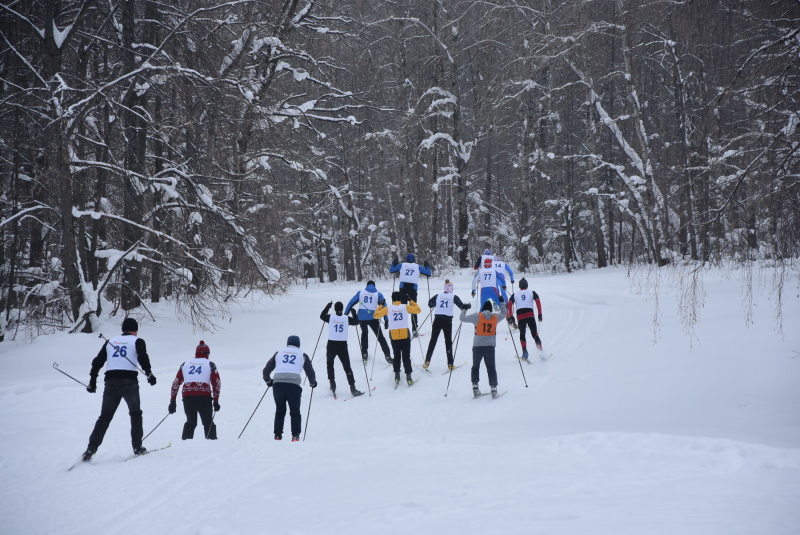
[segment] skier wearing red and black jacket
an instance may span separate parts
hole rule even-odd
[[[100,369],[105,365],[104,389],[100,415],[90,436],[88,446],[82,457],[84,461],[89,461],[103,441],[104,436],[120,402],[124,399],[128,407],[131,423],[131,437],[134,454],[142,454],[147,451],[142,445],[143,429],[138,380],[139,365],[147,376],[147,381],[151,386],[156,384],[156,378],[152,373],[151,366],[144,339],[138,338],[138,322],[132,318],[126,318],[122,324],[122,334],[106,341],[92,362],[88,392],[95,393],[97,388],[97,379]]]
[[[342,364],[351,393],[354,397],[364,394],[356,389],[354,375],[351,366],[347,341],[348,337],[348,327],[358,325],[359,321],[354,309],[351,309],[352,315],[343,315],[343,302],[337,301],[334,306],[335,315],[329,314],[332,303],[328,303],[320,314],[320,319],[324,322],[329,324],[328,340],[326,348],[327,377],[330,383],[330,388],[335,398],[336,385],[335,381],[334,362],[338,355]]]
[[[543,321],[542,308],[539,295],[535,291],[528,289],[528,281],[523,277],[519,282],[519,290],[514,293],[509,300],[508,305],[508,317],[513,321],[513,310],[515,303],[517,306],[517,320],[520,333],[520,343],[523,351],[522,356],[523,359],[528,359],[529,355],[527,349],[527,345],[525,333],[525,326],[529,328],[536,344],[537,350],[542,351],[542,343],[537,331],[537,326],[533,308],[534,302],[537,309],[539,323]]]
[[[195,357],[181,364],[171,387],[171,398],[168,408],[169,414],[174,414],[176,410],[176,400],[179,388],[183,383],[182,396],[184,410],[187,419],[184,425],[182,435],[182,440],[193,439],[199,413],[207,440],[217,440],[216,426],[213,422],[212,412],[220,411],[219,399],[221,387],[221,379],[215,363],[209,360],[210,348],[202,339],[195,351]]]

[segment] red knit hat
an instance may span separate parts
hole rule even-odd
[[[209,354],[210,354],[210,350],[209,345],[208,347],[202,339],[196,348],[195,353],[195,358],[208,358]]]

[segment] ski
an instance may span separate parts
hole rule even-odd
[[[441,373],[444,375],[448,374],[465,365],[466,363],[466,361],[460,365],[455,366],[452,370],[448,369]]]
[[[141,457],[150,453],[163,450],[168,448],[171,447],[171,442],[164,446],[159,448],[146,450],[144,453],[140,454],[136,454],[132,456],[126,458],[121,461],[121,462],[125,462],[129,461],[138,457]]]
[[[351,400],[357,397],[363,396],[365,392],[363,392],[355,396],[342,400],[345,401]],[[374,385],[370,390],[370,391],[374,391],[376,388]]]
[[[534,364],[529,360],[531,359],[527,359],[520,357],[514,357],[517,358],[519,361],[524,362],[528,364],[531,365]]]
[[[501,397],[507,393],[508,392],[507,390],[501,393],[498,393],[498,395],[493,397],[493,399],[496,399]]]
[[[481,397],[486,396],[491,394],[491,392],[482,392],[478,394],[473,394],[473,399],[476,399]]]
[[[414,365],[414,366],[423,370],[429,374],[432,374],[432,372],[427,368],[421,365]]]
[[[71,466],[69,467],[67,471],[71,471],[72,470],[78,466],[82,464],[91,464],[91,462],[89,461],[85,461],[81,458],[80,460]]]

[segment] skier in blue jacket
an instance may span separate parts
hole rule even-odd
[[[423,265],[419,265],[416,261],[414,254],[408,254],[405,262],[399,264],[395,258],[390,268],[390,273],[398,273],[400,278],[399,291],[404,298],[402,302],[407,303],[411,301],[418,302],[418,286],[417,282],[421,273],[429,278],[432,274],[430,267],[426,259]],[[412,314],[411,318],[412,322],[412,339],[418,335],[417,329],[418,323],[416,314]]]
[[[361,344],[362,358],[365,364],[368,359],[368,328],[372,329],[383,352],[386,361],[392,364],[392,359],[389,346],[380,328],[380,321],[374,318],[374,313],[378,305],[386,306],[386,302],[384,296],[376,288],[374,281],[369,280],[365,288],[356,293],[350,300],[345,309],[344,314],[349,315],[352,308],[358,303],[358,317],[361,334]]]

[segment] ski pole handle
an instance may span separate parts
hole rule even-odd
[[[85,387],[88,388],[88,385],[85,384],[63,371],[58,368],[58,363],[54,361],[53,365],[53,369],[63,374]]]

